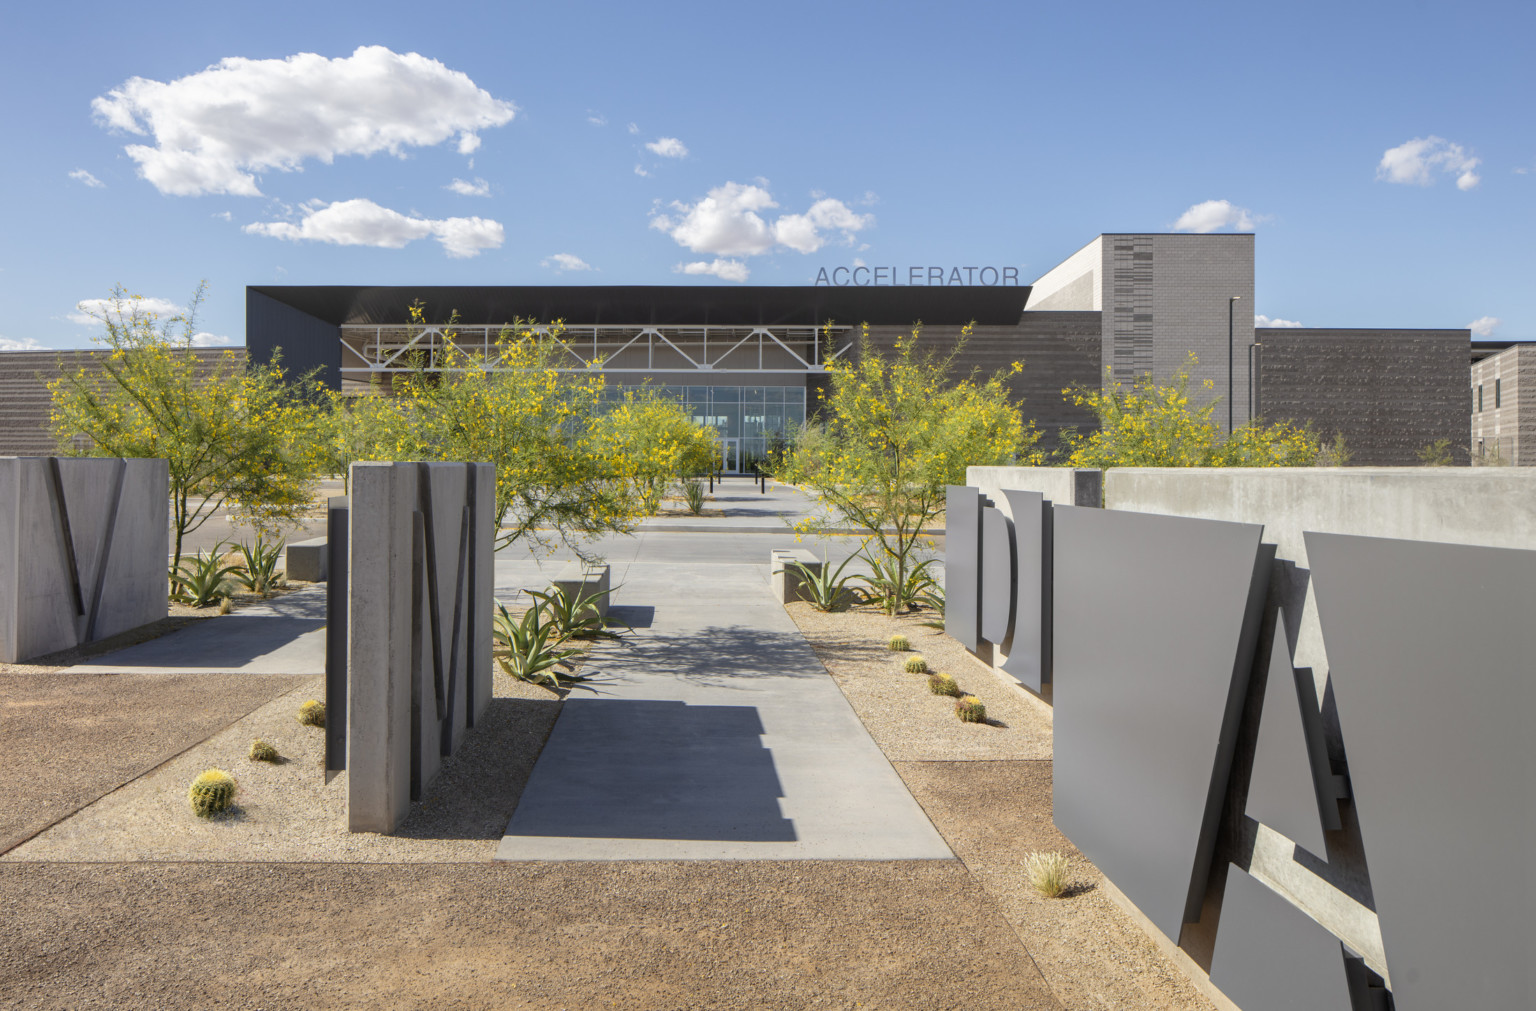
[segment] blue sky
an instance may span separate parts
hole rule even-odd
[[[1536,338],[1536,115],[1535,4],[1057,4],[481,5],[263,3],[259,6],[158,3],[133,16],[120,5],[29,5],[8,11],[0,50],[9,156],[0,165],[1,346],[85,347],[99,328],[74,321],[79,300],[104,297],[115,283],[173,308],[206,278],[205,340],[242,342],[245,284],[805,284],[823,268],[854,264],[1015,266],[1028,282],[1103,231],[1251,228],[1258,233],[1257,313],[1314,326],[1464,327],[1478,319],[1491,337]]]

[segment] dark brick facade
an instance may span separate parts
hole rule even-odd
[[[1401,466],[1420,464],[1419,450],[1441,439],[1450,439],[1456,464],[1468,463],[1467,441],[1471,418],[1468,391],[1469,330],[1378,330],[1291,328],[1262,328],[1255,331],[1258,343],[1258,412],[1267,421],[1310,422],[1324,441],[1342,433],[1353,465]]]
[[[1079,385],[1097,389],[1101,383],[1101,325],[1099,312],[1075,311],[1024,312],[1017,326],[978,325],[956,363],[954,378],[960,378],[974,370],[984,377],[1009,368],[1014,361],[1023,361],[1024,370],[1008,379],[1008,389],[1027,419],[1033,419],[1042,436],[1039,447],[1049,452],[1058,447],[1062,430],[1070,428],[1086,431],[1096,424],[1092,414],[1065,401],[1062,390]],[[923,327],[923,343],[942,352],[950,348],[962,329],[957,326]],[[910,328],[882,326],[871,328],[871,338],[877,347],[888,350],[900,336],[910,332]]]

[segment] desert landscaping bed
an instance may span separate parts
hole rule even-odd
[[[835,613],[818,612],[802,601],[786,608],[882,750],[959,859],[1013,927],[1063,1007],[1071,1010],[1117,1008],[1157,1011],[1213,1011],[1213,1006],[1108,896],[1102,876],[1055,828],[1051,813],[1051,721],[1049,707],[969,655],[957,642],[921,624],[932,612],[894,617],[866,605]],[[955,716],[953,699],[928,693],[926,676],[903,671],[904,660],[921,654],[931,669],[944,671],[986,704],[988,723],[963,723]],[[1029,884],[1024,862],[1032,851],[1057,851],[1067,854],[1072,884],[1064,898],[1043,898]],[[891,652],[886,643],[896,632],[907,636],[911,652]]]

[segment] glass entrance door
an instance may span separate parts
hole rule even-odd
[[[735,474],[740,473],[740,438],[725,438],[721,440],[722,454],[722,472],[728,474]]]

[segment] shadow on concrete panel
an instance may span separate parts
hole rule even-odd
[[[755,707],[687,705],[681,702],[642,700],[601,700],[566,706],[507,830],[508,835],[592,838],[788,842],[798,839],[792,822],[782,816],[778,801],[783,794],[771,751],[762,745],[763,724]],[[536,789],[541,772],[559,776],[561,789]]]

